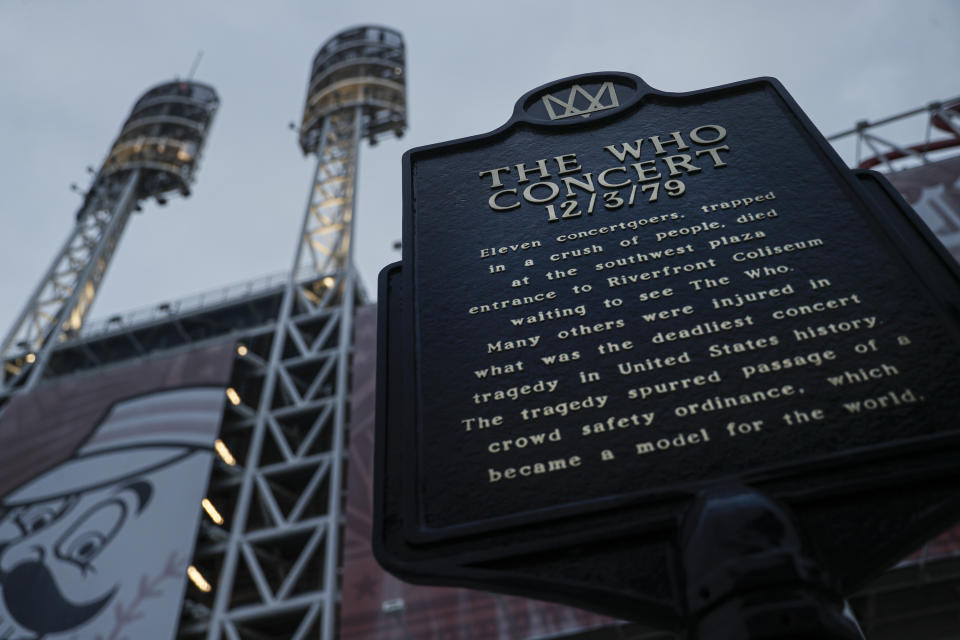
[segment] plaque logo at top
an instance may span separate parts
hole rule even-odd
[[[626,74],[611,72],[605,72],[561,80],[529,93],[518,101],[515,118],[537,123],[556,125],[568,125],[614,115],[636,102],[648,88],[639,78]]]
[[[611,81],[603,82],[595,95],[587,91],[579,84],[573,84],[565,101],[555,95],[545,95],[542,99],[546,110],[551,120],[555,120],[578,116],[586,118],[595,112],[615,108],[619,106],[618,94]],[[581,97],[588,102],[584,108],[578,107],[578,101]],[[559,113],[555,111],[554,106],[564,110]]]

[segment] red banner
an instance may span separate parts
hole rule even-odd
[[[946,159],[885,175],[911,205],[952,254],[960,261],[960,155]]]

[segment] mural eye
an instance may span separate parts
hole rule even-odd
[[[15,515],[15,520],[23,535],[30,535],[39,531],[45,528],[57,520],[64,512],[68,504],[64,501],[59,501],[56,503],[48,503],[25,508]]]
[[[110,542],[125,520],[127,509],[124,503],[117,499],[111,499],[94,506],[74,522],[58,542],[55,551],[57,557],[84,567],[97,557],[102,549]]]
[[[92,561],[99,553],[107,541],[106,537],[98,532],[90,532],[80,535],[74,540],[70,542],[68,546],[64,551],[64,559],[85,565]]]
[[[31,518],[25,521],[25,527],[29,533],[35,532],[49,525],[55,518],[55,514],[52,509],[46,509],[39,513],[33,514]]]

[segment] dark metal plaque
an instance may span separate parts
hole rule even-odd
[[[411,150],[404,156],[404,260],[382,274],[378,447],[378,516],[374,544],[381,562],[406,577],[537,594],[623,616],[638,612],[667,626],[683,615],[675,541],[677,521],[698,490],[724,483],[748,484],[791,505],[848,589],[933,530],[953,507],[949,492],[958,442],[958,279],[955,267],[880,178],[850,173],[778,83],[764,78],[686,94],[659,93],[631,74],[607,73],[563,79],[521,97],[511,121],[491,134]],[[872,531],[872,545],[857,539]]]

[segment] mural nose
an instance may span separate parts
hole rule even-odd
[[[31,563],[43,563],[46,558],[46,548],[42,545],[33,544],[29,545],[16,542],[9,542],[0,545],[0,585],[3,581],[3,578],[16,567],[24,562]]]

